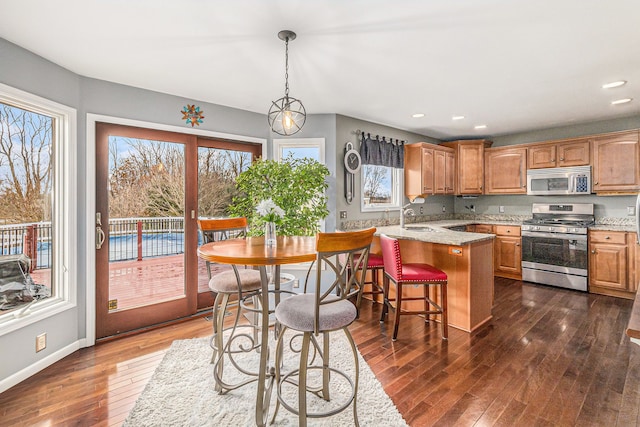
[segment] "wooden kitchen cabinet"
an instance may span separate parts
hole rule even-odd
[[[429,144],[418,143],[414,144],[408,144],[404,146],[404,156],[405,160],[404,165],[404,179],[405,195],[411,200],[417,197],[427,194],[433,194],[433,170],[434,166],[433,159],[433,150],[427,146]]]
[[[526,194],[527,190],[526,188],[527,148],[507,146],[507,147],[486,148],[485,153],[485,194]]]
[[[527,166],[529,169],[579,166],[589,165],[590,161],[590,140],[587,138],[566,140],[559,142],[552,142],[530,145],[527,150]]]
[[[635,233],[608,231],[589,231],[589,292],[625,298],[634,299],[637,288],[636,271],[637,262],[636,237]]]
[[[405,195],[411,199],[419,196],[437,194],[454,194],[455,182],[454,183],[455,171],[455,150],[437,145],[425,143],[417,143],[405,145],[405,164],[404,168],[405,180]]]
[[[638,130],[627,132],[622,132],[594,137],[592,141],[592,190],[596,193],[627,193],[640,191],[640,148]]]
[[[522,267],[521,230],[519,226],[509,226],[497,225],[493,227],[493,231],[496,236],[494,244],[494,276],[510,278],[518,280],[522,280]]]
[[[440,145],[455,149],[456,156],[456,167],[455,194],[460,195],[484,194],[484,150],[491,146],[492,142],[487,140],[461,140],[456,141],[446,142]]]
[[[433,175],[434,185],[434,194],[454,194],[455,184],[455,153],[452,148],[438,147],[433,149],[434,163],[434,171]]]
[[[493,226],[488,224],[470,224],[466,226],[466,231],[469,232],[482,233],[489,234],[493,234]]]

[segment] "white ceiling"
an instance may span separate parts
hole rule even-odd
[[[284,43],[276,37],[279,30],[293,29],[299,36],[290,43],[290,95],[302,100],[309,114],[336,113],[440,138],[495,135],[640,114],[640,1],[636,0],[394,0],[235,0],[231,1],[199,0],[1,0],[0,5],[0,36],[80,75],[177,95],[188,99],[210,102],[266,114],[272,101],[284,95]],[[629,81],[623,88],[602,90],[603,83],[621,79]],[[630,104],[611,106],[612,99],[635,98]],[[465,120],[453,121],[452,115],[465,115]],[[479,123],[488,125],[485,130],[473,130]],[[425,113],[424,118],[411,118],[412,113]]]

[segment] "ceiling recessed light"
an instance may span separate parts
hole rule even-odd
[[[460,115],[458,116],[452,116],[452,120],[461,120],[465,118],[465,116]]]
[[[414,118],[421,118],[425,116],[425,114],[423,113],[416,113],[411,116]]]
[[[477,125],[473,127],[475,128],[473,129],[478,129],[476,130],[482,129],[486,129],[487,127],[487,125]]]
[[[605,89],[614,88],[622,86],[626,84],[628,82],[624,80],[618,80],[620,81],[616,81],[605,84],[602,85],[602,88]]]
[[[628,103],[632,101],[632,98],[625,98],[623,99],[615,100],[611,102],[612,105],[616,105]]]

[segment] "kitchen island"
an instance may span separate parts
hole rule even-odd
[[[437,224],[431,222],[410,224],[405,229],[398,226],[386,226],[377,228],[376,236],[383,234],[399,239],[403,263],[428,263],[446,272],[448,279],[448,325],[467,332],[472,332],[491,320],[493,300],[493,246],[494,234],[488,234],[453,231],[442,226],[455,224]],[[373,252],[380,253],[379,238],[374,237]],[[408,294],[422,292],[421,287],[405,289]],[[414,301],[409,303],[421,308],[421,302]],[[392,285],[390,289],[391,298],[394,298],[395,290]]]

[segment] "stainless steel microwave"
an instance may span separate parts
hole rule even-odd
[[[591,166],[576,166],[578,167],[556,168],[534,169],[527,170],[527,195],[568,195],[591,194]]]

